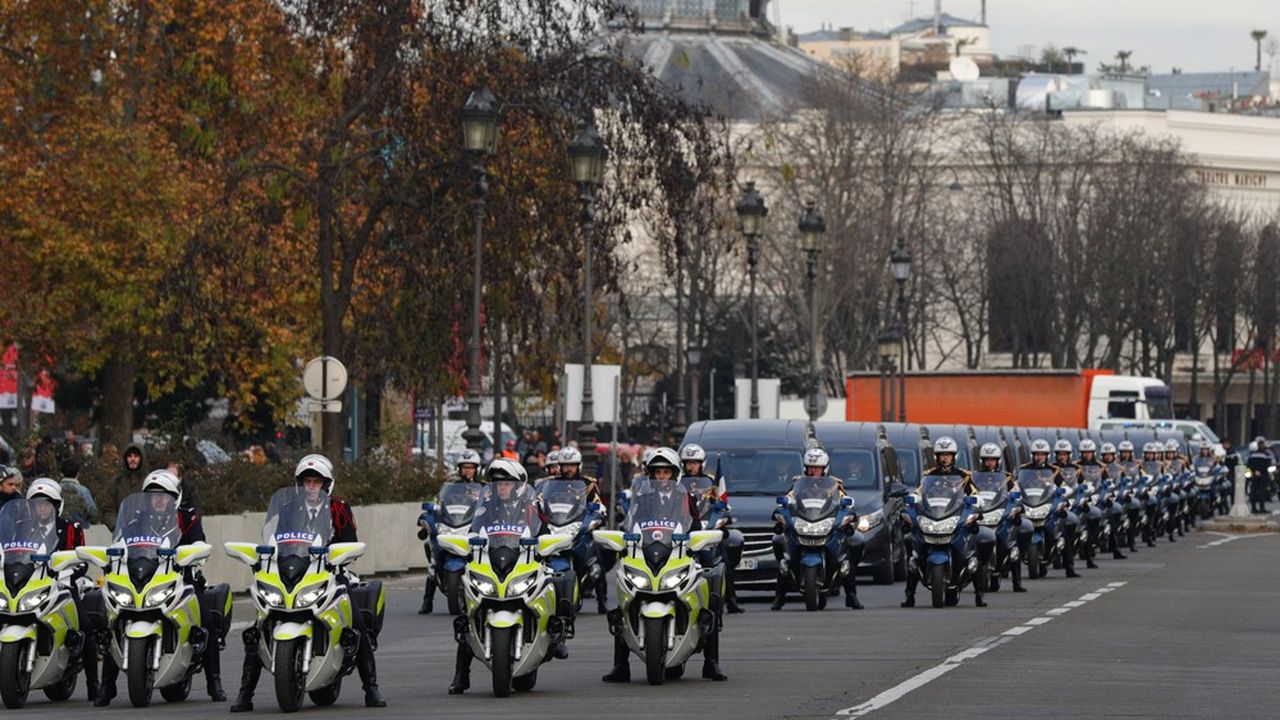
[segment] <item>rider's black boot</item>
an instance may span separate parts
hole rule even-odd
[[[703,678],[718,682],[728,680],[727,676],[722,672],[718,664],[719,656],[719,630],[714,630],[707,639],[703,652],[704,658],[702,673]]]
[[[614,665],[611,671],[602,677],[602,681],[610,683],[624,683],[630,681],[629,656],[629,650],[623,640],[619,636],[614,636]]]
[[[469,677],[472,654],[465,640],[458,644],[455,663],[455,675],[448,689],[448,693],[452,695],[463,694],[470,686]]]

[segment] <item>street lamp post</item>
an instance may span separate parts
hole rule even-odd
[[[595,436],[597,429],[594,423],[591,374],[592,368],[592,298],[593,294],[591,225],[592,221],[591,203],[602,182],[606,151],[593,122],[589,121],[568,146],[572,176],[579,190],[584,243],[583,389],[581,421],[578,428],[579,449],[583,457],[583,472],[594,472],[597,459]]]
[[[810,352],[808,414],[810,422],[817,422],[819,414],[818,403],[819,383],[817,371],[817,353],[818,333],[816,289],[817,265],[826,228],[824,219],[813,201],[808,201],[798,224],[801,240],[801,246],[806,255],[810,318]]]
[[[894,415],[893,400],[893,391],[892,360],[899,347],[899,340],[892,328],[888,326],[877,337],[877,352],[880,362],[880,418],[882,422],[892,422]]]
[[[899,422],[906,422],[905,374],[908,366],[908,360],[906,339],[908,334],[907,302],[905,289],[910,276],[912,259],[903,238],[899,237],[890,255],[891,270],[898,287],[898,298],[897,296],[899,329],[902,345],[900,355],[898,382],[899,392],[898,410]]]
[[[736,206],[736,210],[746,242],[748,251],[749,291],[749,304],[751,348],[750,416],[753,420],[759,418],[757,325],[756,300],[756,280],[760,238],[764,219],[769,211],[763,198],[756,189],[754,182],[747,182],[743,193]]]
[[[690,418],[695,421],[698,416],[700,367],[702,356],[702,351],[691,329],[689,333],[687,352],[687,366],[691,384],[690,397]]]
[[[674,418],[672,433],[678,438],[683,437],[687,424],[685,391],[684,358],[681,349],[684,345],[685,333],[691,331],[686,322],[684,312],[683,273],[686,253],[683,228],[678,225],[675,238],[676,250],[676,275],[675,290],[676,310],[675,367],[675,395]]]
[[[472,325],[470,343],[470,361],[467,403],[467,428],[463,435],[468,448],[479,451],[483,445],[483,434],[480,429],[480,313],[482,293],[481,286],[484,211],[487,192],[487,173],[485,162],[496,150],[498,114],[496,99],[487,87],[471,94],[461,110],[464,148],[471,161],[475,177],[473,209],[474,217],[474,249]]]

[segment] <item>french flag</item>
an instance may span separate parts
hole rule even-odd
[[[715,477],[717,497],[719,501],[727,504],[729,499],[726,482],[721,467],[721,456],[717,452],[717,460]]]

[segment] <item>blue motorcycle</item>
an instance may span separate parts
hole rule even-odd
[[[1029,577],[1035,579],[1046,577],[1050,564],[1060,563],[1062,555],[1067,549],[1067,532],[1074,532],[1076,519],[1069,509],[1065,490],[1056,486],[1054,481],[1055,467],[1019,469],[1017,481],[1022,493],[1023,515],[1033,524],[1033,532],[1025,554]]]
[[[981,515],[979,521],[979,553],[982,557],[975,584],[980,589],[993,592],[999,590],[1001,577],[1019,571],[1021,554],[1020,544],[1024,535],[1029,536],[1033,530],[1031,523],[1022,517],[1021,493],[1009,490],[1008,478],[1004,472],[975,472],[972,476]],[[1015,574],[1015,586],[1020,582]],[[983,549],[989,542],[990,550]]]
[[[588,486],[582,479],[561,480],[550,477],[541,487],[540,508],[545,515],[548,534],[573,536],[573,543],[568,549],[547,559],[547,565],[558,575],[573,569],[578,583],[574,601],[575,610],[580,610],[583,596],[588,588],[598,593],[605,573],[592,533],[604,524],[604,507],[597,503],[588,502]]]
[[[965,495],[965,479],[957,475],[924,475],[922,479],[918,497],[908,497],[905,511],[911,522],[913,561],[909,571],[918,573],[920,581],[931,591],[932,605],[936,608],[956,605],[961,590],[976,576],[979,564],[977,553],[979,530],[977,522],[981,514],[978,508],[978,498]]]
[[[482,490],[485,486],[481,483],[459,482],[448,482],[441,487],[437,503],[428,502],[422,504],[422,514],[418,517],[419,538],[423,540],[428,562],[426,598],[430,599],[438,586],[445,596],[449,613],[457,616],[465,610],[465,588],[463,580],[468,558],[442,551],[439,541],[440,536],[468,536]],[[423,610],[429,609],[431,603],[426,603]]]
[[[842,496],[838,481],[830,476],[796,478],[789,496],[777,498],[777,515],[783,527],[783,550],[779,573],[779,582],[803,595],[806,610],[815,611],[826,607],[828,597],[855,569],[849,559],[847,537],[857,519],[851,498]]]
[[[1203,461],[1198,457],[1193,469],[1197,495],[1197,513],[1201,519],[1208,519],[1213,517],[1218,503],[1218,490],[1222,469],[1212,462],[1212,458],[1208,458]]]

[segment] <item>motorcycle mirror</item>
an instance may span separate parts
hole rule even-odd
[[[604,506],[599,503],[592,503],[589,508],[590,512],[597,514],[603,514],[604,510]]]
[[[1010,498],[1016,502],[1021,501],[1022,495],[1020,491],[1014,491],[1010,493]]]
[[[1056,495],[1060,497],[1065,495],[1066,493],[1065,488],[1059,487],[1056,491]]]
[[[426,512],[430,513],[435,511],[435,507],[434,503],[429,502],[425,502],[421,504],[421,509]]]
[[[848,497],[843,497],[840,502],[840,507],[846,509],[853,507],[853,502],[852,498]]]
[[[776,497],[776,504],[779,506],[787,506],[787,498],[784,496]]]
[[[915,507],[917,503],[917,498],[913,495],[906,495],[906,505],[910,507]]]
[[[903,483],[895,482],[890,485],[889,492],[889,496],[893,498],[901,498],[909,495],[909,490]]]

